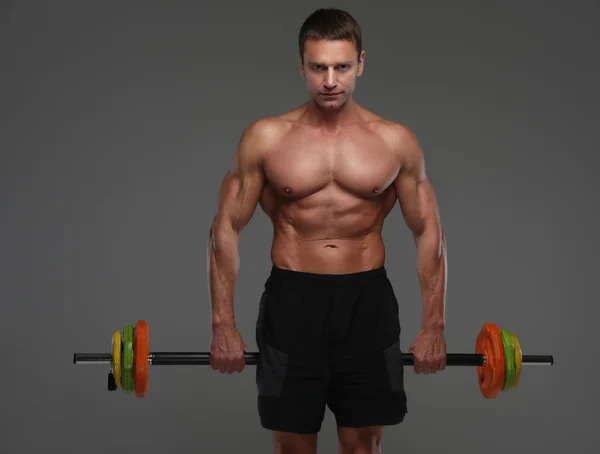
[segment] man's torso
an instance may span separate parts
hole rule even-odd
[[[262,165],[266,183],[260,201],[261,208],[272,220],[274,227],[272,259],[275,266],[302,271],[326,273],[348,273],[381,267],[385,259],[385,250],[381,234],[383,222],[397,200],[393,184],[402,166],[402,156],[398,149],[391,123],[363,110],[359,119],[330,133],[319,127],[302,120],[301,108],[270,120],[277,136],[274,146],[264,155]]]

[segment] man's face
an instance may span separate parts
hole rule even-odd
[[[306,83],[307,91],[316,104],[327,110],[334,110],[340,108],[351,96],[355,88],[357,78],[362,74],[364,62],[364,50],[358,59],[357,50],[353,42],[344,40],[330,41],[318,40],[309,40],[305,43],[304,52],[304,62],[301,61],[301,73]]]

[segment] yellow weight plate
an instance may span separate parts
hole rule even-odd
[[[114,332],[112,339],[112,359],[113,373],[115,380],[117,386],[121,387],[121,359],[122,345],[121,332],[118,330]]]
[[[515,361],[515,374],[512,386],[513,388],[517,386],[519,379],[522,367],[522,351],[517,337],[514,333],[512,336],[514,345]]]

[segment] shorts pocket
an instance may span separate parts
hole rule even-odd
[[[259,357],[256,372],[256,380],[259,397],[280,397],[282,390],[288,363],[288,355],[273,347],[268,344],[264,344],[260,346]]]
[[[400,349],[400,341],[397,340],[383,351],[385,363],[387,370],[388,379],[392,392],[402,392],[404,389],[404,367],[402,353]]]

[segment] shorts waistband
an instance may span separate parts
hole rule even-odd
[[[297,281],[316,282],[340,282],[348,280],[354,281],[371,279],[376,277],[387,276],[387,271],[385,266],[358,272],[341,274],[317,273],[285,269],[274,266],[272,266],[270,277],[277,278],[292,279]]]

